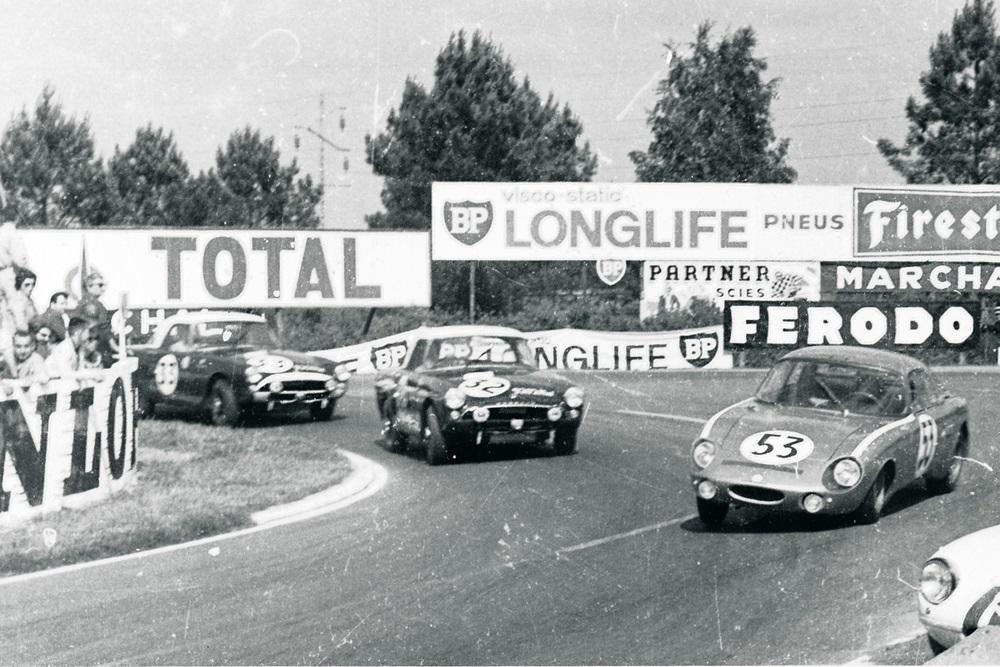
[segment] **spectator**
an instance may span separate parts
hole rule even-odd
[[[45,360],[35,351],[35,340],[29,331],[19,330],[13,335],[13,348],[16,365],[15,375],[19,379],[33,381],[47,381],[48,377]]]
[[[68,302],[68,293],[60,291],[55,293],[51,296],[47,310],[38,317],[38,321],[48,326],[51,334],[52,341],[56,343],[60,342],[66,337],[66,330],[69,320],[69,316],[67,312]]]
[[[79,370],[79,355],[83,340],[89,335],[90,325],[87,320],[77,317],[72,317],[67,328],[67,335],[64,340],[52,348],[51,353],[45,361],[47,368],[51,376],[67,376]]]
[[[117,345],[111,332],[110,313],[100,300],[105,290],[105,282],[101,272],[93,271],[85,278],[85,293],[77,306],[76,315],[87,320],[97,333],[99,338],[98,351],[105,357],[110,359],[113,353],[117,351]]]
[[[103,368],[102,357],[98,349],[98,345],[100,341],[100,336],[92,327],[88,334],[83,340],[79,352],[79,370],[92,369],[99,369]]]
[[[32,326],[31,331],[34,337],[36,345],[35,351],[44,359],[48,357],[54,342],[51,328],[45,323],[36,319]]]
[[[7,297],[6,306],[15,331],[27,331],[30,323],[38,314],[31,296],[37,280],[36,274],[26,268],[18,268],[15,275],[15,291]]]
[[[16,368],[16,363],[14,358],[12,340],[14,332],[17,328],[10,319],[7,303],[16,293],[15,280],[16,270],[27,266],[27,253],[23,242],[17,230],[14,222],[3,222],[0,226],[0,358],[9,369]]]

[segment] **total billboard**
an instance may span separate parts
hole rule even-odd
[[[539,183],[439,182],[433,183],[432,256],[434,260],[598,260],[610,259],[686,261],[819,260],[839,261],[852,258],[852,188],[844,186],[708,183]]]
[[[62,291],[79,298],[82,276],[96,270],[102,274],[107,290],[103,298],[107,306],[115,305],[126,292],[130,306],[162,308],[363,307],[430,306],[430,241],[428,232],[369,232],[322,230],[295,230],[281,231],[210,229],[138,229],[38,230],[16,230],[27,257],[27,266],[37,272],[36,301],[44,304],[52,293]]]

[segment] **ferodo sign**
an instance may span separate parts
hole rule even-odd
[[[809,345],[910,346],[945,347],[974,347],[977,341],[981,307],[976,303],[913,303],[876,306],[865,303],[837,302],[744,302],[726,302],[724,312],[724,344],[729,350],[771,346],[794,347]]]
[[[843,260],[851,258],[851,188],[842,186],[709,183],[679,184],[657,183],[471,183],[439,182],[433,183],[432,220],[433,260],[755,260],[761,258],[777,260]]]
[[[880,262],[876,263],[824,263],[821,268],[821,290],[823,294],[886,292],[941,292],[1000,293],[1000,265],[975,263],[933,263]]]
[[[26,387],[13,380],[0,381],[0,524],[13,523],[44,513],[65,508],[76,508],[108,498],[134,483],[136,470],[135,403],[132,380],[137,360],[131,358],[106,370],[85,372],[74,378],[54,379],[43,385],[35,384]]]
[[[976,188],[970,187],[961,189],[952,187],[871,189],[857,188],[854,195],[856,220],[855,257],[906,257],[911,259],[922,257],[962,256],[970,260],[1000,257],[1000,188]]]
[[[281,231],[169,229],[31,230],[18,230],[28,255],[28,267],[37,268],[38,280],[35,293],[46,299],[55,291],[66,291],[79,298],[82,276],[95,270],[102,273],[107,290],[103,298],[107,306],[117,305],[120,294],[128,293],[128,303],[137,307],[200,308],[430,306],[430,281],[429,234],[425,232],[354,232],[327,230],[295,230]]]

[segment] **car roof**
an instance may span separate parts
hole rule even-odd
[[[190,324],[206,322],[231,321],[234,322],[257,322],[266,323],[266,318],[260,315],[236,311],[194,311],[185,313],[179,313],[166,318],[161,325],[161,327],[170,326],[177,324]]]
[[[414,337],[418,339],[429,339],[474,336],[491,336],[524,338],[526,334],[516,329],[508,327],[484,325],[449,325],[451,326],[421,327],[413,331]]]
[[[928,370],[926,364],[910,356],[892,351],[858,346],[823,345],[800,348],[783,356],[782,359],[805,359],[831,363],[841,363],[876,368],[905,375],[913,370],[918,369]]]

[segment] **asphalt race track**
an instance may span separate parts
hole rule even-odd
[[[919,632],[913,589],[923,562],[941,543],[997,522],[1000,419],[994,406],[1000,372],[944,374],[947,386],[970,401],[972,449],[960,489],[950,496],[928,498],[919,484],[898,494],[877,526],[854,526],[842,521],[773,516],[740,509],[716,532],[706,532],[694,515],[688,451],[703,418],[751,393],[761,377],[758,372],[576,374],[591,403],[576,456],[556,457],[541,449],[499,449],[466,457],[454,464],[432,469],[417,454],[393,455],[377,445],[378,428],[369,379],[356,378],[333,423],[287,425],[315,438],[318,447],[339,445],[376,461],[389,470],[389,482],[378,494],[332,514],[216,543],[0,586],[0,663],[335,664],[707,664],[844,663]]]

